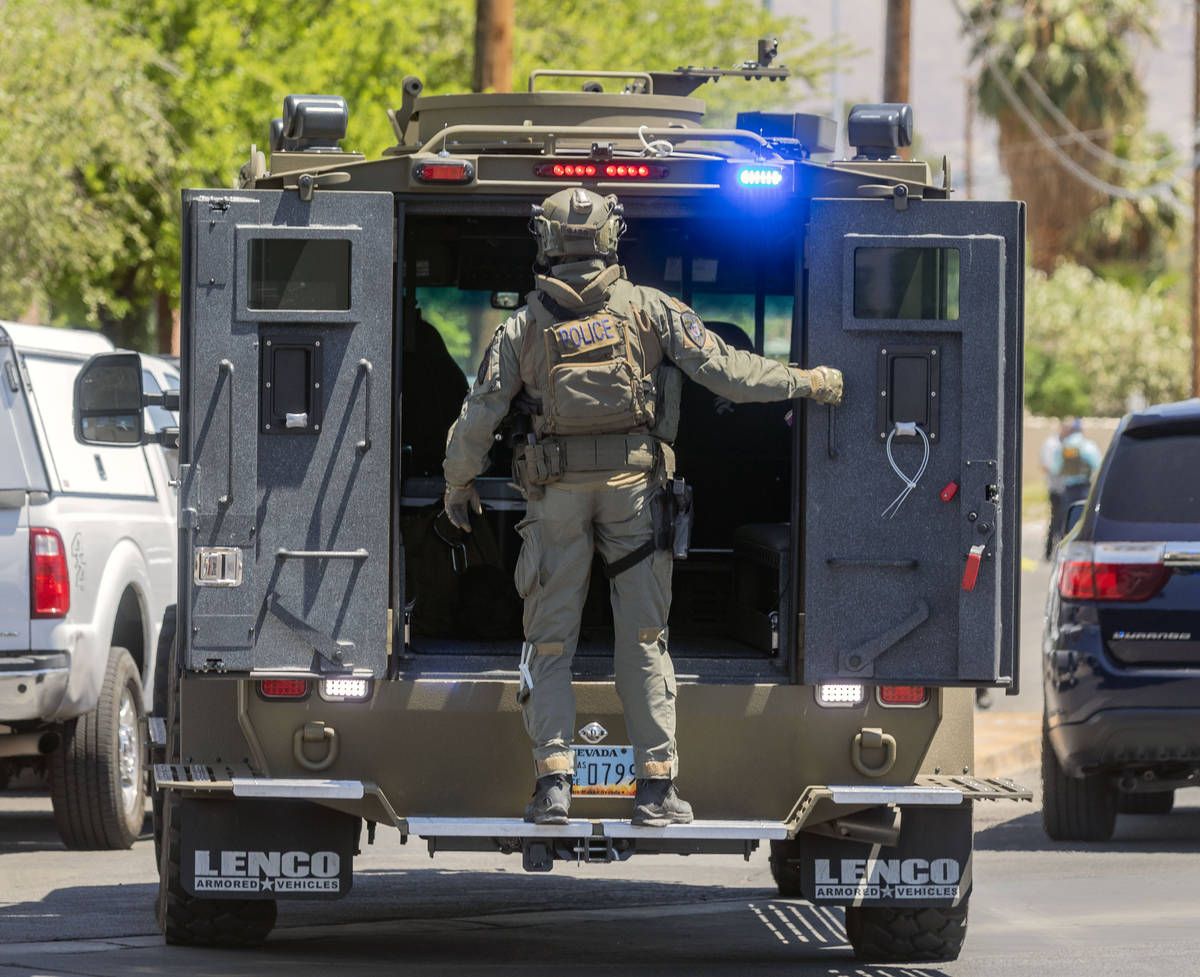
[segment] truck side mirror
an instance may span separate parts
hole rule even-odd
[[[107,352],[94,355],[85,363],[76,380],[74,394],[74,423],[76,440],[85,444],[120,446],[141,445],[144,433],[141,355],[134,352]]]
[[[1062,535],[1069,533],[1080,520],[1084,513],[1086,505],[1086,500],[1081,500],[1072,503],[1068,508],[1063,519],[1063,524]]]

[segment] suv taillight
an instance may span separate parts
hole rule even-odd
[[[65,617],[70,607],[70,585],[64,545],[59,532],[49,528],[31,527],[29,531],[31,616],[35,618]]]
[[[1162,563],[1162,544],[1098,544],[1070,543],[1059,566],[1058,589],[1063,599],[1120,602],[1138,602],[1147,600],[1159,593],[1170,578],[1171,570]]]

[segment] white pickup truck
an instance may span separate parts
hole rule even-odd
[[[135,450],[82,445],[73,437],[72,396],[76,374],[90,355],[113,347],[97,333],[0,322],[0,786],[24,766],[44,766],[48,773],[57,829],[69,849],[128,848],[141,831],[145,806],[144,760],[147,747],[143,724],[160,641],[169,643],[173,631],[177,553],[176,452],[151,444]],[[148,394],[178,388],[178,372],[167,360],[143,357],[143,387]],[[146,419],[148,431],[177,426],[173,413],[150,406]]]

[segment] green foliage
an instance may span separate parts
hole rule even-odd
[[[421,76],[428,94],[468,91],[472,76],[475,4],[469,0],[296,0],[284,5],[266,0],[24,0],[0,0],[0,110],[10,130],[0,170],[0,315],[19,316],[36,297],[49,298],[55,317],[101,325],[122,344],[148,346],[151,311],[159,295],[178,305],[180,188],[231,186],[252,145],[266,146],[269,121],[289,92],[334,92],[347,97],[352,117],[345,148],[374,156],[396,141],[384,110],[400,104],[399,82],[409,72]],[[734,0],[591,3],[580,0],[524,0],[517,8],[513,85],[522,89],[531,68],[553,66],[625,70],[668,69],[684,64],[730,66],[753,57],[758,36],[778,35],[784,62],[811,87],[833,49],[813,43],[800,22],[768,15],[757,5]],[[710,118],[730,124],[738,107],[763,98],[762,86],[728,79],[697,92],[711,102]],[[768,89],[774,104],[787,102],[784,85]]]
[[[125,32],[116,17],[81,0],[48,0],[42,3],[0,3],[0,115],[5,121],[5,151],[0,156],[0,315],[17,318],[34,302],[53,298],[56,318],[94,325],[142,314],[169,249],[162,248],[155,223],[144,220],[144,214],[166,212],[174,195],[168,163],[175,154],[171,128],[165,121],[162,94],[146,77],[156,51],[142,40]]]
[[[1168,289],[1161,282],[1131,287],[1100,278],[1080,265],[1061,264],[1051,276],[1035,270],[1028,271],[1026,293],[1025,400],[1032,412],[1047,416],[1118,416],[1127,411],[1131,397],[1142,395],[1149,404],[1186,398],[1190,387],[1190,340],[1185,292]]]

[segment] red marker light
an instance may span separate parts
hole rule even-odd
[[[940,491],[940,497],[943,502],[949,502],[954,498],[958,490],[958,485],[956,481],[951,481]]]
[[[298,699],[306,697],[309,691],[308,681],[304,679],[264,679],[259,682],[259,691],[261,696],[266,699]]]

